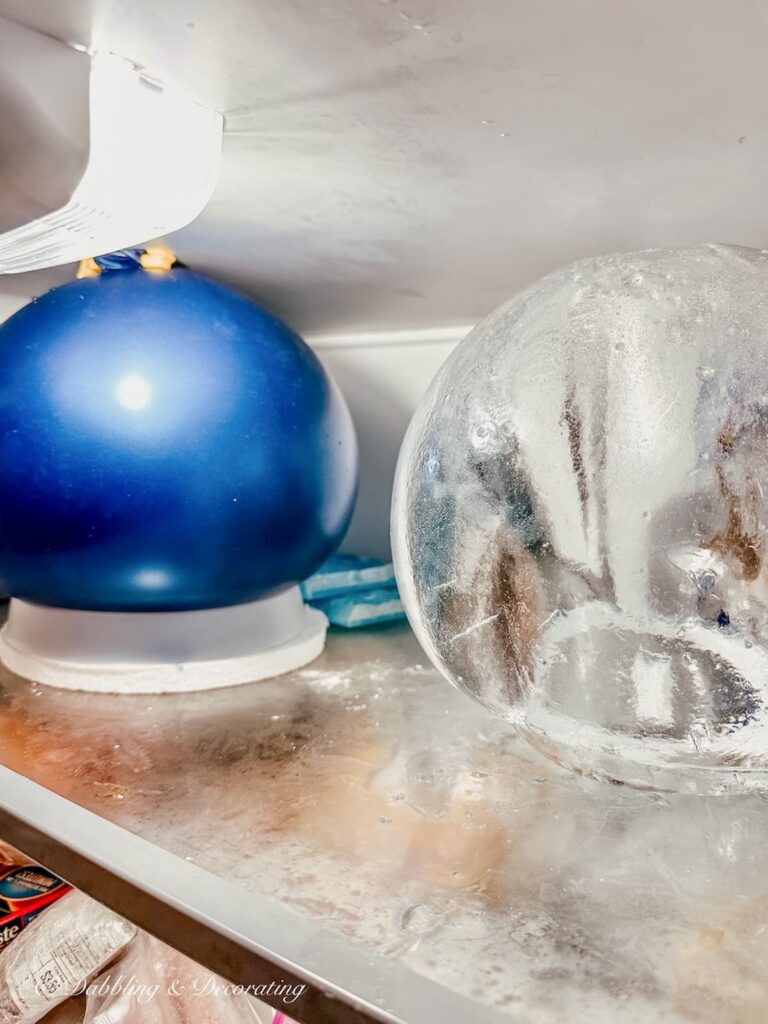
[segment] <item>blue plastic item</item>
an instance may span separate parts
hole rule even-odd
[[[309,579],[303,581],[301,589],[304,599],[309,602],[354,591],[363,590],[373,587],[381,587],[395,584],[394,568],[391,562],[385,562],[369,557],[352,554],[332,555]]]
[[[348,628],[355,628],[373,625],[405,618],[405,613],[396,587],[375,588],[364,592],[351,592],[342,596],[313,601],[313,606],[323,611],[332,625]]]
[[[334,551],[347,528],[355,497],[357,452],[352,422],[342,397],[311,350],[290,328],[238,292],[183,268],[149,273],[126,258],[96,277],[60,286],[24,308],[0,327],[0,583],[12,595],[45,605],[95,610],[178,610],[232,605],[273,594],[307,577]]]

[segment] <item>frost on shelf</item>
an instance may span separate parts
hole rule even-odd
[[[318,938],[303,954],[302,967],[323,972],[329,950],[363,953],[387,1010],[390,994],[408,993],[414,975],[436,981],[451,997],[472,999],[475,1009],[462,1019],[477,1024],[492,1010],[538,1024],[763,1024],[768,997],[768,884],[764,875],[768,824],[764,794],[754,793],[734,799],[647,791],[590,780],[561,770],[519,741],[507,724],[447,685],[425,661],[408,631],[398,628],[331,636],[326,652],[309,668],[249,686],[148,699],[50,690],[1,673],[0,761],[22,774],[242,890],[243,907],[265,896],[300,916]],[[254,911],[251,934],[272,949],[272,939],[283,939]],[[15,948],[57,919],[43,916],[0,956],[2,968]],[[297,1019],[301,1003],[285,1007]]]
[[[666,788],[763,786],[768,778],[768,576],[765,537],[768,490],[768,252],[712,244],[687,250],[656,250],[584,260],[543,279],[496,311],[474,330],[440,371],[407,433],[397,476],[393,524],[399,584],[412,623],[424,647],[444,674],[499,715],[518,724],[532,742],[567,764],[629,782]]]

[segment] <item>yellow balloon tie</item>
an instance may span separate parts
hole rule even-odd
[[[152,272],[163,273],[171,269],[177,261],[176,254],[165,244],[160,242],[149,244],[141,253],[138,261],[144,270]],[[94,258],[88,258],[81,261],[76,272],[76,279],[85,279],[99,276],[102,270]]]
[[[177,260],[175,253],[168,247],[161,243],[148,245],[140,259],[141,266],[144,270],[156,272],[165,272],[171,269]]]
[[[93,258],[88,258],[80,261],[76,274],[76,279],[82,279],[100,276],[101,270]]]

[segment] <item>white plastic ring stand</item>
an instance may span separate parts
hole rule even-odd
[[[323,651],[328,622],[322,613],[303,604],[299,590],[295,587],[276,596],[230,607],[180,612],[97,612],[45,607],[12,598],[7,622],[0,633],[0,661],[12,672],[31,681],[62,688],[110,693],[163,693],[205,690],[241,684],[281,675],[306,665]]]

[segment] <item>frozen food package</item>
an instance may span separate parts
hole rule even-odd
[[[21,932],[52,904],[71,891],[71,886],[46,869],[33,863],[23,864],[0,864],[0,954],[13,941],[18,938]]]
[[[292,1024],[286,1014],[275,1010],[145,933],[140,933],[123,955],[88,984],[85,1024],[216,1024]],[[292,999],[296,990],[286,983],[284,994]]]
[[[83,991],[89,979],[105,966],[127,945],[137,932],[136,927],[79,891],[71,891],[51,907],[18,937],[0,957],[0,1021],[4,1024],[36,1024],[52,1009],[70,997]]]

